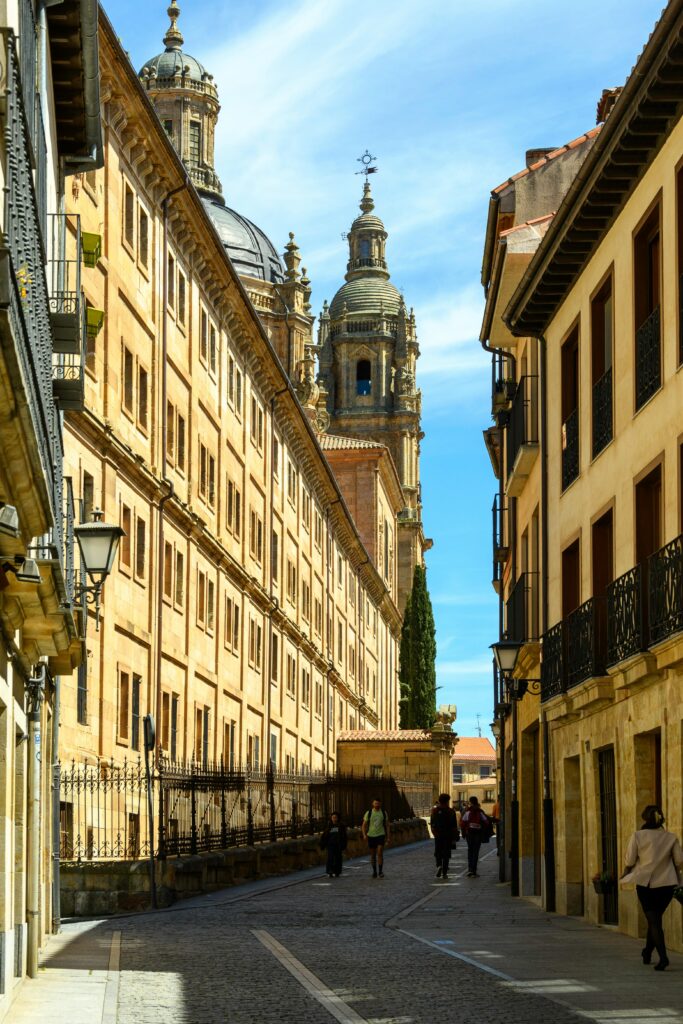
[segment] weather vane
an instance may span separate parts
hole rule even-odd
[[[357,162],[361,162],[363,166],[361,170],[355,173],[365,175],[367,181],[367,176],[377,172],[378,168],[374,164],[377,158],[371,155],[367,149],[361,157],[357,158]]]

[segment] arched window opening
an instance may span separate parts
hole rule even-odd
[[[370,242],[368,239],[361,239],[360,241],[359,250],[360,258],[365,259],[369,259],[371,255]]]
[[[357,395],[362,396],[366,396],[371,394],[372,387],[371,376],[371,364],[369,360],[359,360],[357,364],[356,376],[357,390]]]

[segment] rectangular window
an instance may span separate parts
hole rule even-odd
[[[175,458],[175,408],[171,402],[167,400],[166,409],[166,457],[168,462],[173,465]]]
[[[579,330],[576,326],[562,346],[561,353],[561,407],[562,429],[561,441],[562,445],[562,489],[567,488],[579,474]]]
[[[292,561],[288,559],[287,564],[287,598],[295,607],[297,602],[297,574],[296,565]]]
[[[201,122],[192,120],[189,126],[189,149],[188,154],[189,158],[189,162],[197,167],[201,159]]]
[[[128,672],[119,671],[119,696],[118,719],[118,733],[121,740],[128,740],[129,732],[130,683],[130,676]]]
[[[208,317],[207,312],[203,309],[200,310],[200,341],[199,350],[200,358],[205,364],[207,363],[208,343]]]
[[[302,616],[306,622],[310,622],[311,608],[311,593],[310,586],[306,581],[302,581],[301,595],[302,603]]]
[[[136,576],[142,580],[145,575],[146,551],[146,521],[140,517],[136,517]]]
[[[197,608],[196,612],[197,622],[203,627],[206,622],[206,574],[198,569],[197,584]]]
[[[287,653],[286,663],[287,667],[286,678],[286,685],[288,694],[294,697],[296,694],[296,663],[295,658],[291,653]]]
[[[132,414],[134,403],[134,365],[133,354],[125,345],[123,348],[123,365],[122,369],[123,385],[122,393],[124,409]]]
[[[262,646],[262,629],[261,625],[257,623],[255,619],[251,618],[249,624],[249,662],[255,669],[260,670],[261,666]]]
[[[277,634],[273,633],[271,640],[271,663],[270,670],[272,683],[277,684],[279,677],[279,639]]]
[[[287,473],[287,493],[288,499],[292,505],[296,506],[297,490],[297,481],[298,475],[295,467],[291,460],[288,462]]]
[[[310,494],[305,487],[302,487],[302,524],[306,530],[310,530],[311,508],[311,498]]]
[[[334,723],[334,695],[329,693],[328,700],[327,723],[328,729],[333,729]]]
[[[201,762],[203,727],[203,709],[195,706],[195,761]]]
[[[301,703],[306,708],[310,708],[310,672],[306,668],[302,668],[301,679]]]
[[[273,443],[273,450],[272,454],[273,464],[273,476],[277,479],[279,478],[280,460],[280,451],[281,447],[278,439],[274,436]]]
[[[177,466],[178,470],[184,473],[185,469],[185,454],[186,432],[186,426],[185,419],[182,415],[178,414],[177,419]]]
[[[199,445],[199,475],[198,486],[199,494],[202,498],[206,498],[207,494],[208,462],[208,452],[204,444],[200,440]]]
[[[163,586],[164,596],[171,600],[173,589],[173,545],[165,541],[164,546],[164,569]]]
[[[592,454],[595,458],[612,439],[612,386],[613,312],[612,281],[611,275],[591,302],[591,350],[592,372]]]
[[[140,262],[143,267],[147,268],[149,259],[149,219],[147,214],[140,206],[139,211],[139,218],[138,257]]]
[[[177,759],[177,741],[178,719],[178,715],[179,697],[174,694],[171,700],[171,713],[170,736],[170,746],[169,751],[171,760],[174,761]]]
[[[180,324],[184,325],[186,320],[186,279],[183,273],[179,271],[178,274],[178,291],[177,314],[177,318]]]
[[[176,551],[175,560],[175,602],[177,606],[182,607],[184,602],[184,556],[180,551]]]
[[[94,480],[93,476],[84,470],[82,484],[82,520],[85,522],[91,520],[94,506]]]
[[[231,406],[234,402],[235,368],[233,356],[229,355],[228,360],[227,389],[228,400]]]
[[[132,249],[134,248],[135,210],[135,197],[132,189],[128,184],[124,182],[124,239],[127,245]]]
[[[277,583],[279,578],[279,536],[277,532],[273,530],[271,541],[271,577],[274,583]]]
[[[171,309],[175,309],[175,261],[172,255],[168,255],[167,262],[167,293],[168,305]]]
[[[252,557],[260,564],[262,560],[263,530],[263,526],[262,521],[256,512],[252,509],[250,515],[250,552]]]
[[[317,548],[321,550],[322,544],[322,530],[323,522],[322,517],[316,509],[314,521],[314,541]]]
[[[210,324],[209,333],[209,369],[212,374],[216,374],[217,356],[217,333],[214,326]]]
[[[461,784],[464,780],[464,766],[461,764],[452,764],[452,782],[455,784]]]
[[[636,235],[634,241],[634,261],[635,343],[635,409],[640,409],[661,386],[660,299],[661,277],[660,210],[657,205]]]
[[[316,716],[321,717],[322,715],[323,691],[323,686],[321,681],[317,679],[315,690],[315,712]]]
[[[337,636],[338,642],[337,647],[337,651],[338,663],[343,664],[344,641],[343,630],[343,623],[340,621],[338,621],[337,628]]]
[[[228,479],[227,486],[226,519],[226,524],[229,531],[233,533],[236,538],[239,538],[241,531],[241,494],[233,482]]]
[[[207,630],[213,633],[215,618],[215,582],[209,578],[207,585]]]
[[[236,762],[236,722],[231,720],[225,723],[224,728],[224,746],[223,750],[224,764],[230,771],[234,770]]]
[[[140,675],[134,674],[132,680],[132,698],[131,721],[131,748],[135,750],[140,750],[140,705],[141,679]]]
[[[138,424],[142,429],[146,431],[148,426],[148,373],[142,366],[138,366],[138,403],[137,414]]]
[[[131,509],[126,505],[122,503],[121,510],[121,524],[124,534],[121,538],[119,548],[120,564],[127,568],[131,567],[132,518]]]
[[[263,410],[254,396],[251,397],[251,420],[250,427],[252,443],[257,447],[259,451],[262,450],[264,433],[264,419]]]
[[[343,560],[342,556],[338,554],[337,559],[337,584],[338,588],[342,588],[343,584]]]
[[[167,692],[162,692],[161,735],[160,740],[163,751],[168,751],[170,727],[170,694]]]
[[[314,628],[317,635],[321,637],[322,627],[322,604],[319,598],[314,598]]]
[[[224,639],[224,645],[228,648],[232,648],[233,638],[233,619],[234,603],[232,598],[226,595],[225,604]]]
[[[173,139],[173,123],[172,119],[164,119],[162,122],[164,130],[169,138]]]
[[[349,672],[352,677],[355,677],[355,647],[350,643],[348,650],[348,660]]]
[[[237,414],[241,416],[242,410],[242,374],[240,370],[236,368],[235,373],[235,409]]]
[[[216,491],[216,461],[213,455],[209,454],[208,459],[208,503],[211,507],[215,507]]]
[[[209,755],[210,727],[210,713],[208,708],[204,708],[203,712],[202,747],[202,762],[206,765],[208,761]]]

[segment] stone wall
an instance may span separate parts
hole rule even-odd
[[[171,858],[156,864],[156,877],[159,907],[169,906],[177,900],[259,879],[284,875],[325,863],[325,853],[319,848],[319,834],[311,836],[178,858]],[[150,904],[149,861],[86,862],[80,865],[65,864],[61,866],[61,911],[63,917],[85,917],[148,909]],[[401,846],[429,838],[427,823],[421,818],[392,823],[392,846]],[[359,827],[348,830],[349,840],[346,857],[356,857],[368,850]]]

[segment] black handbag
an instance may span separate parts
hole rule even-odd
[[[683,905],[683,885],[679,885],[674,888],[673,898]]]

